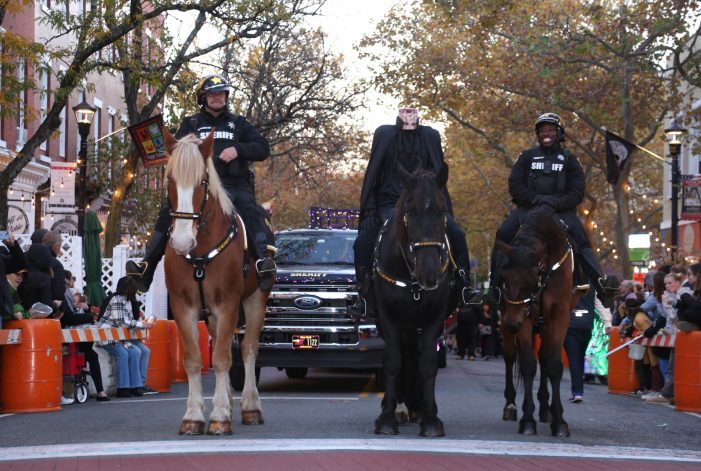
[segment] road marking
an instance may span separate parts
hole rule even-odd
[[[590,446],[570,444],[472,440],[444,440],[432,441],[413,439],[310,439],[288,440],[274,439],[236,440],[205,437],[189,440],[140,442],[121,442],[85,444],[46,445],[3,448],[0,461],[13,461],[58,458],[101,456],[115,456],[204,453],[246,453],[304,451],[380,451],[436,453],[477,455],[525,456],[630,460],[701,463],[701,451],[607,446]]]
[[[358,401],[359,397],[327,396],[260,396],[261,401],[274,400],[303,400],[312,401],[316,400],[327,401]],[[104,403],[104,406],[124,404],[131,404],[141,402],[151,403],[156,402],[181,401],[186,401],[188,397],[178,397],[158,398],[151,396],[149,398],[137,399],[133,398],[123,401],[117,399],[108,403]],[[213,396],[207,396],[202,398],[205,400],[212,400]],[[234,399],[240,401],[241,397],[235,395]]]

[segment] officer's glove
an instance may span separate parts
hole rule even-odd
[[[371,214],[364,217],[360,222],[360,229],[365,230],[377,230],[380,226],[380,221],[376,214]]]
[[[551,214],[557,212],[556,201],[556,197],[551,195],[537,195],[534,200],[535,204],[539,206],[542,209]]]

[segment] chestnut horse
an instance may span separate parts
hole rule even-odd
[[[532,435],[538,433],[533,415],[535,407],[532,395],[533,382],[537,367],[533,349],[534,327],[539,329],[541,340],[538,356],[541,369],[541,379],[538,394],[541,422],[550,422],[552,436],[569,437],[569,428],[563,417],[563,409],[560,396],[560,384],[563,372],[561,353],[564,340],[569,325],[570,313],[576,304],[578,296],[573,290],[573,253],[564,227],[547,212],[542,210],[533,210],[527,215],[511,245],[497,241],[496,246],[508,258],[501,270],[503,276],[501,329],[504,343],[504,358],[506,366],[505,406],[502,420],[517,420],[515,400],[516,394],[513,381],[514,365],[517,361],[524,388],[523,415],[519,427],[519,434]],[[548,405],[549,398],[547,384],[549,379],[552,389],[552,403]]]
[[[420,436],[445,436],[444,425],[438,417],[435,396],[435,383],[437,372],[437,342],[443,328],[443,323],[456,300],[446,232],[448,209],[443,190],[448,178],[448,168],[444,165],[437,175],[420,169],[410,174],[398,163],[395,172],[400,177],[403,188],[392,215],[379,234],[374,256],[374,290],[381,332],[385,343],[383,363],[385,378],[385,393],[382,403],[382,410],[375,422],[375,434],[398,434],[398,421],[395,413],[398,403],[405,402],[412,417],[420,420]]]
[[[213,133],[202,142],[192,134],[177,141],[166,131],[166,142],[170,156],[166,169],[169,199],[173,221],[169,243],[165,255],[165,273],[171,308],[182,339],[189,385],[187,408],[179,430],[179,434],[203,434],[205,422],[200,371],[202,362],[198,341],[197,321],[204,318],[213,341],[212,363],[215,371],[215,389],[207,433],[213,435],[232,434],[231,416],[233,405],[233,398],[229,374],[232,361],[232,338],[242,302],[246,317],[246,330],[241,349],[245,371],[245,383],[241,398],[242,423],[247,424],[263,424],[262,409],[256,385],[255,370],[259,336],[264,320],[265,304],[270,293],[259,290],[253,261],[247,258],[245,232],[242,222],[220,181],[212,161]],[[245,262],[249,268],[244,272]]]

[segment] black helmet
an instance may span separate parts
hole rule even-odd
[[[198,83],[195,89],[197,104],[203,107],[206,103],[206,99],[205,97],[207,93],[226,92],[228,101],[228,95],[231,87],[223,76],[214,74],[216,75],[209,75],[201,79]]]
[[[535,122],[535,132],[537,133],[540,125],[547,123],[554,124],[557,128],[558,134],[560,141],[564,140],[564,136],[565,130],[564,126],[558,114],[550,112],[549,113],[545,113],[539,116]]]

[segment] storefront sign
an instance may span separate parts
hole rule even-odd
[[[701,220],[701,175],[682,175],[682,198],[681,219],[690,220]]]
[[[51,162],[51,185],[47,211],[49,213],[75,213],[75,186],[76,162]]]
[[[55,221],[51,227],[51,230],[55,230],[63,234],[77,235],[78,231],[78,226],[77,221],[68,217]]]
[[[29,232],[29,220],[28,216],[25,212],[21,207],[10,204],[8,207],[8,222],[7,226],[10,233],[15,234],[25,234]]]

